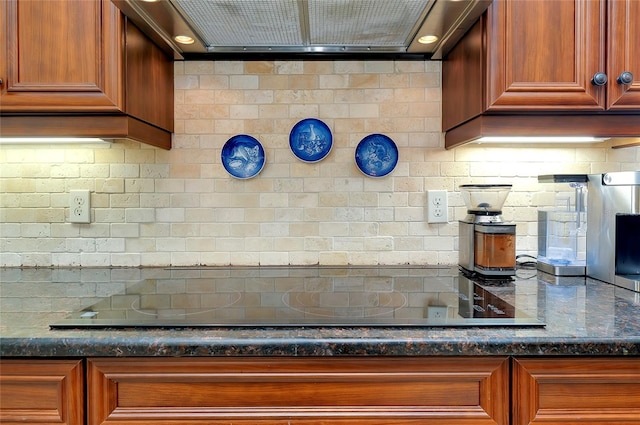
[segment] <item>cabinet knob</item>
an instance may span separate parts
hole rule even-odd
[[[628,85],[632,83],[633,81],[633,75],[632,73],[628,71],[623,71],[617,79],[617,83],[623,85]]]
[[[608,78],[606,74],[602,72],[599,72],[595,73],[590,82],[594,85],[601,86],[605,85],[608,81]]]
[[[3,83],[3,81],[0,77],[0,85],[4,84]]]

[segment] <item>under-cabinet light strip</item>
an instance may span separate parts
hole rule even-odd
[[[110,143],[108,140],[97,138],[66,137],[65,137],[0,137],[0,144],[65,144]]]
[[[608,139],[607,138],[586,136],[565,136],[561,137],[545,136],[515,136],[511,137],[507,136],[484,136],[473,141],[477,143],[587,143],[602,142]]]

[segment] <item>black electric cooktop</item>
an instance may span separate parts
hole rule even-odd
[[[377,267],[229,267],[225,268],[187,268],[165,269],[160,276],[128,284],[125,293],[116,294],[50,325],[53,329],[68,328],[156,328],[337,326],[438,327],[482,326],[544,326],[543,322],[517,308],[516,283],[510,280],[483,282],[472,281],[453,268]]]

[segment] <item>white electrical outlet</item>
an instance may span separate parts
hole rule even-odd
[[[445,319],[447,318],[447,314],[448,308],[447,306],[428,306],[427,309],[427,317],[430,319]]]
[[[70,194],[69,203],[70,210],[69,217],[69,222],[78,223],[90,223],[90,190],[72,190],[68,193]]]
[[[427,190],[427,223],[448,223],[448,218],[447,213],[448,207],[446,190]]]

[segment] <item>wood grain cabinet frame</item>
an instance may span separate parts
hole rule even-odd
[[[0,5],[0,81],[0,115],[3,137],[35,136],[128,138],[166,149],[171,148],[171,134],[174,129],[174,60],[169,57],[126,18],[110,0],[1,0]]]
[[[84,424],[84,374],[81,360],[55,360],[33,359],[29,360],[3,359],[0,362],[0,423],[4,425],[29,424],[49,425],[54,424],[79,425]]]
[[[97,424],[203,424],[448,424],[466,425],[477,424],[505,425],[509,420],[509,360],[506,356],[469,358],[290,358],[108,359],[96,358],[88,360],[88,424]]]
[[[547,136],[586,135],[609,137],[638,137],[640,125],[640,27],[640,0],[593,0],[525,1],[495,0],[478,22],[451,51],[442,63],[442,122],[447,149],[481,136],[543,135]],[[592,84],[595,73],[607,74],[607,82],[601,85]],[[629,82],[617,81],[624,74],[631,78]]]
[[[543,358],[514,359],[512,374],[513,378],[513,425],[539,424],[552,425],[583,425],[640,424],[640,358],[591,358],[587,359],[575,358],[555,359]]]

